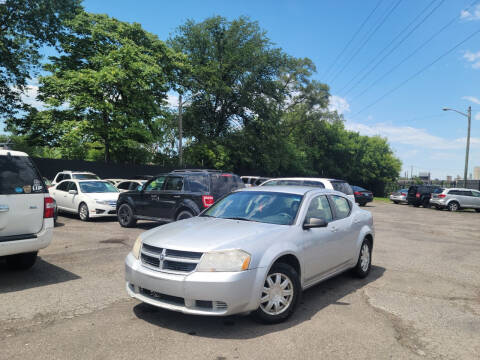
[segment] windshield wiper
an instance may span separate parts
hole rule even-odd
[[[225,217],[227,218],[223,218],[226,219],[239,220],[246,221],[250,221],[257,222],[256,220],[248,219],[249,218],[237,217]]]

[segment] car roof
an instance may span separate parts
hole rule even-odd
[[[337,179],[329,178],[325,178],[307,177],[285,177],[283,178],[271,178],[267,181],[274,180],[298,180],[303,181],[307,180],[322,181],[342,181],[346,182],[348,181]]]
[[[29,155],[23,152],[10,150],[6,150],[2,149],[1,151],[0,149],[0,156],[8,156],[10,154],[12,156],[23,156],[27,157]]]
[[[446,188],[443,190],[454,190],[469,191],[473,190],[476,191],[480,191],[476,189],[462,188]]]
[[[334,190],[327,189],[313,188],[309,186],[284,186],[280,185],[280,186],[256,187],[252,187],[237,189],[236,192],[242,191],[242,192],[246,191],[259,192],[285,193],[289,194],[304,195],[309,192],[315,192],[321,194],[339,194],[345,197],[345,194],[339,192]]]
[[[95,173],[87,171],[76,171],[68,170],[64,170],[59,172],[60,173],[66,173],[75,174],[73,173],[78,174],[87,174],[96,175]]]

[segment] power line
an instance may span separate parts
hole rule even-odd
[[[432,66],[466,42],[479,33],[480,33],[480,28],[478,30],[471,34],[466,38],[448,50],[438,57],[433,61],[422,68],[414,74],[386,93],[379,98],[375,101],[362,109],[352,116],[356,116],[376,104],[395,91],[402,87],[407,83],[413,79],[418,76]]]
[[[375,85],[393,72],[421,50],[436,37],[452,25],[458,20],[458,16],[456,16],[446,24],[425,41],[414,50],[408,55],[378,78],[366,88],[355,96],[354,97],[355,99],[359,98],[372,89]],[[467,11],[478,3],[480,0],[476,0],[465,10]]]
[[[350,39],[342,50],[331,64],[327,70],[324,75],[324,78],[326,78],[332,69],[337,63],[340,58],[355,39],[369,20],[373,15],[377,9],[384,0],[379,0],[375,7],[373,9],[360,25],[360,26]]]
[[[394,5],[387,13],[377,26],[370,33],[364,41],[360,46],[352,55],[340,70],[336,74],[331,80],[332,83],[338,76],[342,74],[345,69],[358,54],[365,46],[373,36],[383,25],[390,16],[399,5],[400,4],[402,0],[398,0]]]
[[[417,24],[396,44],[395,43],[394,47],[375,63],[359,80],[344,93],[344,97],[346,95],[354,89],[384,61],[389,56],[419,28],[431,15],[443,4],[445,0],[441,0],[436,7],[435,7]],[[428,10],[429,7],[438,0],[432,0],[409,25],[400,32],[395,39],[380,52],[377,56],[373,58],[371,63],[382,54],[384,50],[388,49],[412,24],[414,24],[421,15]],[[340,92],[347,88],[350,83],[357,77],[362,73],[360,71],[349,83],[340,90]]]

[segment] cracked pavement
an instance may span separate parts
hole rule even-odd
[[[116,221],[105,220],[83,223],[73,217],[59,217],[52,244],[41,252],[39,261],[30,271],[18,273],[8,271],[0,261],[0,359],[215,359],[480,359],[480,214],[472,212],[455,213],[375,202],[366,208],[374,214],[376,230],[372,272],[367,279],[359,280],[343,274],[306,291],[296,313],[285,323],[271,326],[259,325],[246,316],[222,318],[189,316],[154,308],[127,297],[125,290],[123,261],[138,234],[155,225],[141,222],[140,228],[122,229]]]

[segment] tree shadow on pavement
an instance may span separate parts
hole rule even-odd
[[[9,270],[4,260],[0,259],[0,294],[25,290],[27,289],[60,283],[73,280],[80,279],[79,276],[64,269],[38,258],[34,266],[27,270],[19,271]]]
[[[280,324],[270,325],[258,324],[249,317],[240,315],[225,317],[203,316],[194,316],[166,310],[143,303],[136,305],[133,309],[134,314],[139,318],[151,324],[179,332],[202,337],[224,339],[249,339],[290,328],[309,320],[324,308],[332,305],[347,306],[351,304],[339,300],[383,276],[385,268],[373,265],[369,276],[364,279],[355,279],[347,272],[319,284],[305,291],[302,299],[292,317],[285,322]]]

